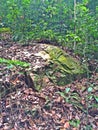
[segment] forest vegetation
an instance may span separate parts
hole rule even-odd
[[[98,130],[98,1],[96,0],[0,0],[0,129],[3,130],[71,130]]]

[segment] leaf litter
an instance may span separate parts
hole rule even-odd
[[[21,67],[13,66],[7,66],[4,64],[0,64],[0,130],[87,130],[85,129],[97,130],[98,128],[98,73],[96,72],[92,72],[90,79],[86,78],[78,79],[67,85],[63,86],[58,86],[51,82],[47,77],[43,79],[44,83],[45,83],[44,86],[40,92],[37,91],[32,88],[33,84],[27,74],[27,78],[22,72],[24,72]],[[44,67],[45,61],[43,61],[40,57],[35,55],[33,55],[39,52],[39,48],[42,52],[44,50],[38,46],[40,45],[35,45],[23,46],[16,44],[11,43],[9,46],[5,45],[4,46],[0,45],[0,57],[8,59],[20,60],[23,61],[28,62],[31,64],[31,68],[32,68],[36,65],[36,61],[40,66]],[[87,91],[89,85],[92,85],[93,89],[91,91],[89,87],[89,92]]]

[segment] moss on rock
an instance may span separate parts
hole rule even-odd
[[[44,71],[42,70],[43,72],[40,73],[44,73],[52,82],[57,84],[58,85],[63,85],[67,84],[71,82],[77,78],[78,78],[85,74],[85,67],[83,65],[82,66],[78,60],[69,55],[64,51],[60,48],[56,46],[45,44],[41,44],[38,46],[42,47],[42,50],[35,55],[39,56],[45,60],[47,64],[48,65],[44,67]],[[42,56],[43,52],[45,52],[44,55],[43,54]],[[43,57],[43,56],[47,58],[46,59],[44,58]]]

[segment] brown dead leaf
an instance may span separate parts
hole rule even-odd
[[[60,122],[62,124],[63,123],[64,125],[65,121],[65,118],[62,118]]]
[[[49,82],[49,78],[45,76],[43,79],[43,83],[48,83]]]
[[[63,99],[60,95],[56,100],[56,102],[61,102]]]
[[[70,127],[69,121],[68,123],[67,121],[64,125],[64,127],[65,129]]]
[[[29,89],[25,89],[24,92],[26,95],[29,95],[30,93]]]

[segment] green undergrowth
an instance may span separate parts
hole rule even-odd
[[[3,58],[0,58],[0,64],[4,64],[17,66],[25,67],[29,67],[30,65],[31,64],[18,60],[11,60]]]
[[[10,32],[10,28],[0,28],[0,33],[3,33]]]

